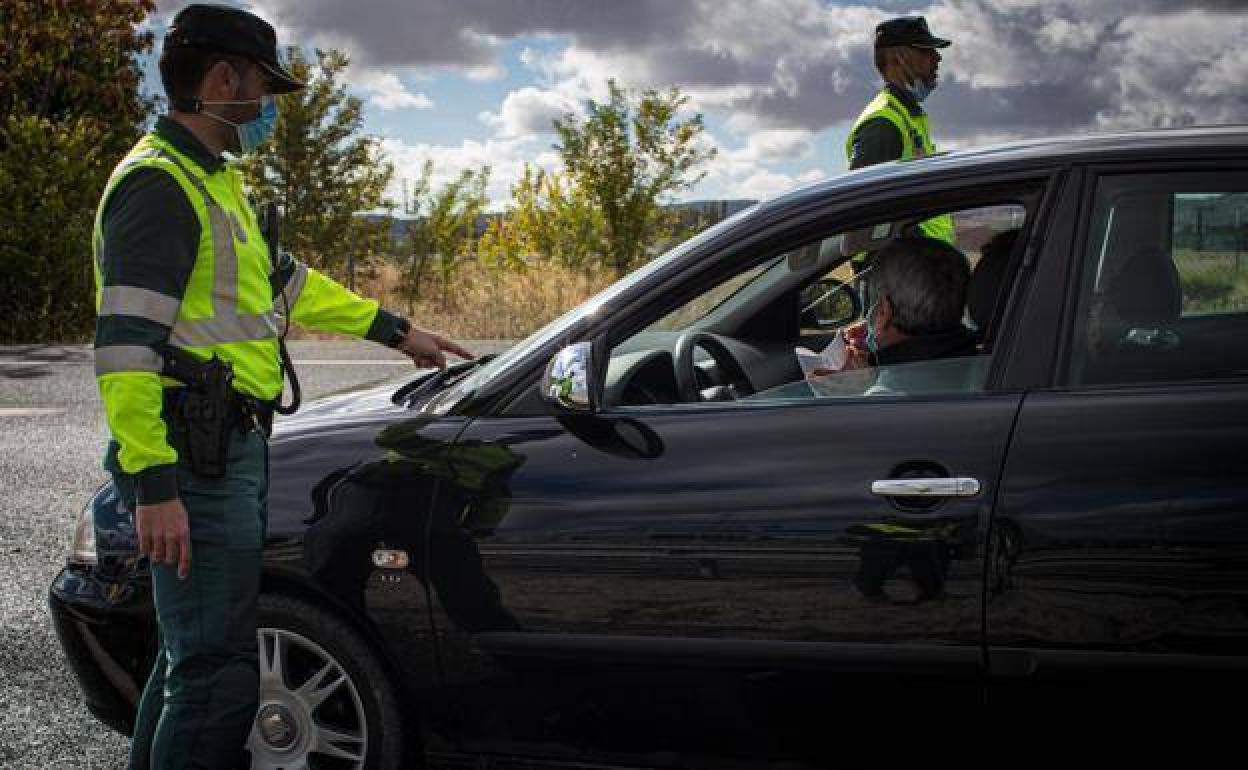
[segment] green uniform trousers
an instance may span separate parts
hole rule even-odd
[[[227,474],[221,479],[204,479],[180,462],[177,470],[180,497],[188,513],[192,545],[189,577],[179,580],[176,566],[156,565],[151,570],[154,602],[160,631],[159,651],[139,704],[129,762],[130,770],[231,769],[237,767],[256,714],[259,684],[256,615],[263,538],[266,524],[267,446],[261,433],[235,431],[231,437]],[[113,474],[123,500],[133,511],[134,485],[118,470],[115,441],[110,447],[104,466]]]

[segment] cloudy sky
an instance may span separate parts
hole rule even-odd
[[[879,86],[869,48],[875,23],[893,15],[922,13],[936,34],[955,41],[944,53],[941,84],[927,102],[938,144],[947,149],[1025,137],[1155,126],[1248,122],[1248,0],[942,0],[928,4],[882,0],[860,3],[826,0],[275,0],[250,0],[242,4],[274,23],[282,43],[341,48],[351,57],[350,86],[366,103],[366,131],[379,136],[400,177],[415,177],[425,159],[432,158],[439,180],[486,163],[495,169],[491,195],[501,203],[526,162],[556,168],[550,120],[602,95],[609,76],[630,87],[680,86],[707,120],[708,140],[720,150],[705,180],[684,198],[761,198],[845,170],[844,143],[849,123]],[[158,35],[168,17],[185,3],[159,0]]]

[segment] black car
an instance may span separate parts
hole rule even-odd
[[[856,723],[914,726],[960,704],[1020,703],[1069,690],[1165,705],[1165,686],[1217,686],[1248,667],[1248,196],[1248,128],[1226,127],[1045,140],[895,163],[843,175],[750,208],[673,249],[495,359],[311,404],[275,434],[261,615],[262,703],[250,744],[254,767],[370,767],[489,763],[636,766],[827,765],[829,744],[857,738]],[[819,350],[864,313],[873,254],[931,217],[947,213],[973,269],[965,319],[976,354],[908,365],[904,389],[873,390],[882,370],[804,380],[794,348]],[[127,732],[154,651],[155,631],[144,561],[137,559],[129,514],[106,485],[82,514],[71,561],[51,587],[52,617],[92,712],[108,725]]]

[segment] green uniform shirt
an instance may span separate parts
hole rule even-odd
[[[203,227],[186,191],[171,174],[157,168],[141,167],[129,171],[109,193],[100,213],[97,261],[99,288],[121,287],[148,302],[178,304],[186,294],[199,254]],[[141,503],[159,503],[177,496],[176,453],[162,438],[167,430],[160,417],[160,387],[142,385],[143,372],[123,373],[101,377],[101,392],[123,472],[135,476],[136,499]],[[298,271],[309,285],[290,312],[293,319],[318,329],[356,334],[381,343],[388,342],[399,328],[400,319],[301,265],[285,253],[271,279],[274,291],[280,291]],[[95,348],[159,349],[170,337],[171,325],[123,312],[101,313],[97,319]],[[225,161],[211,153],[189,130],[166,116],[159,119],[153,133],[209,175],[221,171]]]

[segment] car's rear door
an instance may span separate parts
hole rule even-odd
[[[1073,246],[1069,281],[1056,269],[1041,280],[1071,290],[1068,303],[1054,297],[1052,320],[1061,322],[1065,352],[1058,358],[1054,386],[1027,394],[1011,449],[993,527],[987,626],[996,697],[1061,693],[1061,703],[1080,702],[1084,693],[1156,708],[1171,708],[1174,687],[1226,685],[1248,662],[1248,349],[1248,165],[1233,158],[1205,163],[1090,168],[1082,210],[1084,224]],[[1081,698],[1065,689],[1078,684]]]

